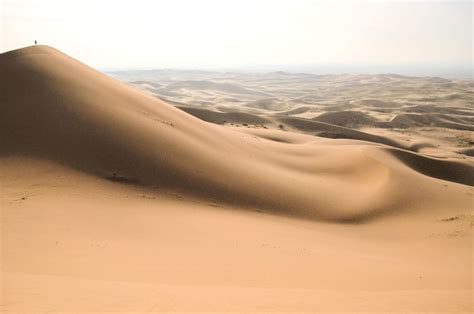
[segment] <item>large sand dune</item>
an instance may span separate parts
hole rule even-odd
[[[2,100],[2,134],[6,135],[1,154],[19,154],[55,161],[104,178],[119,178],[147,186],[178,190],[181,192],[246,206],[256,206],[279,212],[342,220],[353,219],[406,208],[424,208],[421,198],[435,197],[434,203],[444,207],[458,201],[461,208],[467,199],[462,187],[454,187],[460,190],[458,197],[448,197],[435,189],[436,181],[419,173],[393,156],[392,150],[362,142],[334,142],[315,139],[298,145],[287,143],[276,143],[246,136],[222,127],[205,123],[171,106],[124,85],[48,47],[34,47],[8,53],[2,56],[2,83],[6,88],[6,99]],[[436,171],[444,178],[463,183],[473,183],[473,166],[459,162],[437,161]],[[426,158],[412,153],[410,164],[423,163]],[[454,174],[442,174],[452,168],[451,163],[464,170]],[[414,194],[411,184],[415,184],[418,188]]]
[[[435,159],[404,150],[405,146],[393,140],[365,141],[364,132],[353,131],[357,140],[335,140],[262,127],[254,129],[208,123],[151,96],[102,74],[50,47],[34,46],[0,55],[0,109],[3,257],[2,306],[8,309],[28,311],[35,305],[41,310],[157,310],[161,309],[288,310],[386,310],[405,302],[406,310],[468,310],[471,276],[468,265],[472,202],[474,167],[469,160]],[[291,117],[273,119],[295,128],[337,126]],[[377,260],[377,256],[392,252],[388,248],[399,251],[398,261]],[[366,239],[382,235],[382,240],[349,240],[353,248],[344,245],[355,233]],[[436,245],[443,246],[449,256],[437,261]],[[340,290],[348,293],[347,304],[338,304]],[[407,234],[396,235],[400,230],[385,231],[405,225]],[[348,222],[368,222],[367,227],[358,228]],[[442,235],[439,242],[426,238],[429,234]],[[410,243],[412,236],[416,244],[405,247],[394,243]],[[306,241],[310,248],[310,258],[304,254]],[[62,289],[68,286],[77,286],[69,294]],[[345,260],[363,259],[350,266]],[[445,238],[456,231],[453,243]],[[218,291],[223,299],[211,302]],[[325,258],[318,250],[330,250]],[[438,220],[453,218],[453,224]],[[49,298],[48,293],[58,296],[58,300]],[[419,253],[426,254],[429,266]],[[440,298],[449,302],[440,307]],[[450,268],[438,273],[438,267]],[[385,250],[379,247],[391,242]],[[33,296],[24,291],[37,291]],[[429,278],[420,282],[422,274]]]

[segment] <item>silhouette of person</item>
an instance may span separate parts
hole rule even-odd
[[[35,45],[37,45],[37,41],[35,39]]]

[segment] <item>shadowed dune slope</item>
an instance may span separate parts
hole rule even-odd
[[[1,141],[0,152],[2,156],[18,155],[50,160],[96,176],[126,182],[132,182],[159,190],[165,189],[188,195],[245,206],[258,207],[273,212],[323,219],[340,220],[362,219],[397,210],[467,207],[471,204],[464,185],[440,181],[424,174],[470,185],[472,180],[463,179],[472,172],[472,164],[456,163],[457,167],[463,167],[465,173],[443,174],[452,170],[454,162],[449,161],[428,163],[420,168],[417,159],[424,164],[428,158],[413,154],[406,158],[388,151],[385,146],[359,141],[318,139],[284,143],[273,141],[202,121],[176,108],[102,74],[50,47],[33,46],[0,55],[0,121]],[[447,193],[443,184],[453,186]]]
[[[406,148],[401,144],[388,138],[382,136],[371,134],[334,124],[323,122],[292,117],[283,117],[278,120],[298,130],[309,133],[313,133],[319,136],[330,138],[338,138],[359,140],[383,144],[399,148]]]
[[[450,181],[457,182],[471,186],[474,185],[474,171],[472,166],[468,164],[451,162],[444,160],[425,157],[416,154],[405,150],[395,149],[389,149],[390,152],[401,161],[413,169],[428,176]]]
[[[378,126],[378,121],[374,118],[373,118],[368,115],[361,112],[353,111],[342,111],[338,112],[326,112],[313,119],[316,121],[342,126],[350,128],[357,128],[363,126]]]
[[[429,126],[442,127],[461,130],[474,131],[474,127],[470,121],[464,121],[461,119],[439,114],[417,114],[406,113],[402,114],[399,114],[392,119],[387,125],[391,127],[401,128],[405,128],[417,126]]]
[[[271,122],[268,119],[255,115],[243,112],[218,112],[210,110],[198,108],[189,107],[185,107],[179,106],[178,108],[202,120],[213,123],[217,124],[230,123],[236,123],[259,124],[263,124]]]

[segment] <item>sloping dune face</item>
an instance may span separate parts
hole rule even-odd
[[[422,175],[415,166],[427,158],[415,154],[402,158],[387,147],[359,141],[341,140],[337,141],[306,137],[301,141],[274,141],[205,122],[98,72],[50,47],[36,46],[1,54],[0,59],[0,84],[2,88],[0,103],[0,130],[2,135],[1,156],[17,155],[49,160],[97,176],[146,186],[156,190],[166,189],[219,202],[226,202],[240,206],[257,207],[273,212],[321,219],[340,220],[362,219],[396,210],[457,207],[468,208],[469,200],[466,195],[466,186],[457,183],[472,184],[472,165],[442,161],[436,163],[436,171],[424,170]],[[456,175],[443,175],[444,165],[450,165],[445,169],[452,169],[453,165],[459,170]],[[444,182],[429,176],[432,172],[442,179],[449,178],[452,182]],[[448,193],[444,185],[452,186]]]

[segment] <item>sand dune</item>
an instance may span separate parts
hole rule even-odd
[[[282,111],[291,108],[291,105],[288,104],[277,99],[271,98],[266,98],[268,99],[264,99],[253,101],[244,105],[247,106],[245,107],[275,111]]]
[[[378,108],[397,108],[401,105],[394,102],[385,101],[376,99],[366,99],[359,101],[359,103],[364,106],[366,106]]]
[[[239,94],[259,96],[269,96],[264,93],[251,90],[236,85],[225,83],[220,83],[208,81],[184,81],[182,82],[173,83],[162,88],[161,90],[169,94],[173,92],[174,90],[186,88],[186,89],[209,90],[213,90],[226,92],[235,94]]]
[[[469,144],[472,133],[470,127],[474,121],[472,85],[471,80],[454,80],[436,77],[416,77],[393,74],[329,75],[320,75],[300,73],[273,72],[269,73],[172,70],[155,70],[151,71],[132,71],[112,72],[111,74],[120,79],[174,105],[187,108],[198,108],[196,112],[188,110],[191,114],[196,113],[208,121],[221,124],[227,119],[221,119],[221,112],[251,114],[242,116],[235,120],[242,124],[252,124],[255,115],[268,120],[274,120],[274,116],[288,116],[294,118],[310,120],[325,119],[323,122],[357,130],[393,140],[402,143],[404,147],[433,157],[465,159],[467,155],[458,152],[459,148]],[[214,82],[255,91],[269,95],[264,97],[250,94],[236,94],[229,90],[206,89],[200,90],[186,84],[190,81]],[[154,83],[163,87],[176,85],[185,82],[179,89],[173,89],[173,95],[165,95],[158,89],[151,88]],[[358,118],[345,116],[352,114],[346,111],[363,113],[367,119],[374,119],[375,123],[366,120],[361,124]],[[338,132],[337,137],[352,139],[351,132]],[[429,118],[409,117],[406,113],[429,115]],[[323,136],[336,137],[335,134],[318,133]],[[284,111],[274,111],[285,106],[289,107]],[[293,133],[299,129],[292,128]],[[278,126],[278,122],[272,126]]]
[[[50,47],[33,46],[0,55],[0,111],[2,203],[3,253],[2,306],[8,310],[74,311],[227,310],[394,310],[469,310],[472,278],[465,257],[469,255],[474,166],[470,160],[435,159],[404,150],[405,146],[394,140],[330,124],[293,117],[279,117],[255,123],[269,123],[269,129],[207,123],[150,95],[111,78]],[[295,133],[291,129],[302,130],[310,134],[321,132],[353,138],[336,140]],[[226,113],[226,118],[239,119],[239,114]],[[349,296],[341,305],[339,293]],[[439,257],[439,245],[448,256]],[[455,247],[447,239],[453,233]],[[398,234],[401,225],[407,234]]]
[[[474,150],[473,148],[470,148],[466,149],[460,150],[461,153],[466,155],[469,156],[474,157]]]
[[[446,114],[463,115],[473,116],[472,112],[467,111],[465,108],[440,107],[439,106],[429,105],[415,105],[413,106],[408,107],[403,110],[407,112],[422,113],[442,113]]]
[[[301,106],[303,107],[294,108],[296,109],[289,110],[285,112],[280,112],[277,114],[282,115],[288,115],[299,114],[304,113],[315,109],[308,106]]]
[[[8,53],[2,56],[2,82],[7,91],[2,102],[2,134],[7,135],[0,151],[4,155],[18,154],[56,161],[104,178],[123,177],[144,185],[170,189],[244,206],[257,206],[284,213],[344,220],[365,217],[408,205],[411,209],[421,206],[419,194],[432,195],[432,179],[420,175],[406,164],[393,159],[383,148],[356,142],[307,142],[303,146],[259,141],[216,125],[207,124],[173,107],[128,87],[48,47],[34,47]],[[439,193],[439,206],[460,202],[459,206],[467,206],[461,194],[453,200]],[[405,182],[408,175],[421,189],[414,196]],[[307,121],[286,120],[286,123],[298,128]]]
[[[457,129],[461,130],[474,131],[474,126],[468,121],[463,121],[462,118],[456,118],[444,115],[438,114],[417,114],[405,113],[398,115],[391,120],[388,125],[391,127],[403,128],[407,128],[417,126],[429,126],[442,127],[452,129]]]
[[[406,211],[368,224],[331,224],[286,218],[253,211],[244,211],[237,207],[221,207],[207,201],[197,201],[169,193],[152,191],[108,181],[48,162],[16,157],[1,159],[2,203],[2,295],[1,308],[3,313],[58,312],[130,312],[139,313],[165,311],[306,312],[469,312],[471,307],[471,215],[455,207],[443,212],[431,207],[425,212]],[[451,184],[443,190],[454,188]]]
[[[379,121],[361,112],[353,111],[340,111],[338,112],[330,112],[324,113],[318,117],[314,118],[314,120],[327,123],[343,126],[351,128],[358,128],[362,126],[377,126]]]
[[[402,144],[394,140],[381,136],[371,134],[333,124],[309,120],[289,117],[287,118],[280,118],[279,120],[298,130],[308,133],[329,138],[352,139],[370,142],[383,144],[399,148],[407,148]]]
[[[178,106],[178,108],[202,120],[213,123],[220,124],[228,123],[239,124],[263,124],[271,122],[270,120],[256,115],[243,112],[216,112],[216,111],[197,108],[191,107],[184,107]]]

